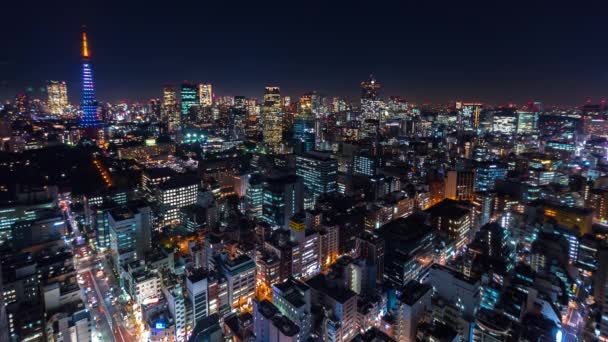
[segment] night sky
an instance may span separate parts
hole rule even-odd
[[[416,102],[445,102],[457,99],[482,101],[496,104],[537,100],[550,104],[580,105],[587,96],[597,99],[608,94],[608,5],[584,5],[573,1],[569,7],[559,7],[555,1],[534,5],[509,1],[460,4],[457,0],[445,5],[440,1],[419,1],[415,5],[378,1],[353,2],[331,1],[250,1],[246,3],[222,1],[164,1],[160,5],[125,0],[119,5],[108,1],[92,5],[86,0],[76,6],[56,8],[57,1],[6,3],[0,6],[0,100],[11,99],[29,86],[38,89],[49,79],[67,80],[70,102],[79,103],[79,44],[81,25],[87,24],[96,81],[97,98],[102,101],[141,100],[161,96],[162,84],[178,84],[183,80],[212,82],[216,95],[240,95],[261,97],[264,85],[279,85],[283,94],[295,96],[312,89],[327,95],[355,98],[359,95],[359,83],[372,72],[383,85],[382,96],[399,95]]]

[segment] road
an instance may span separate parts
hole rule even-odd
[[[73,239],[70,244],[73,249],[75,257],[74,264],[79,275],[84,282],[80,285],[85,303],[91,313],[92,337],[92,341],[104,341],[133,342],[137,341],[137,337],[131,334],[125,326],[120,314],[120,307],[117,302],[113,306],[108,297],[111,287],[118,289],[118,283],[109,268],[104,255],[98,256],[94,254],[86,240],[85,234],[82,234],[74,217],[70,209],[68,200],[62,203],[69,224],[73,234]],[[103,265],[108,280],[98,278],[94,273],[99,269],[99,264]],[[98,307],[93,307],[89,301],[86,292],[91,292],[97,299]],[[90,287],[91,291],[87,291]]]

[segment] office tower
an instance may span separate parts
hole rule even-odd
[[[478,129],[480,125],[480,119],[481,109],[483,104],[479,103],[467,102],[456,102],[456,108],[458,115],[457,122],[459,130],[461,131],[465,129]]]
[[[366,81],[361,82],[361,110],[363,119],[370,119],[377,120],[381,119],[380,116],[380,96],[379,98],[380,84],[375,79],[373,75],[370,75],[370,78]]]
[[[253,174],[249,179],[249,186],[246,191],[245,198],[246,198],[247,210],[250,216],[253,217],[258,218],[262,216],[263,201],[263,197],[264,181],[262,175]]]
[[[181,99],[181,109],[182,119],[188,116],[191,107],[199,104],[198,93],[196,85],[186,81],[181,85],[181,91],[180,95]]]
[[[198,271],[186,277],[186,287],[192,306],[192,312],[194,325],[195,323],[205,318],[209,315],[209,310],[208,305],[209,301],[208,294],[208,287],[207,274],[203,271]]]
[[[277,87],[267,86],[265,90],[263,98],[262,113],[263,135],[264,143],[272,150],[276,150],[280,147],[282,140],[282,122],[281,101],[280,89]]]
[[[461,309],[462,314],[467,318],[472,318],[480,302],[480,287],[481,283],[479,279],[472,279],[459,272],[447,267],[437,264],[433,264],[430,268],[428,275],[428,284],[433,286],[436,295],[442,298],[451,304],[458,305]]]
[[[20,93],[16,95],[15,102],[15,108],[19,114],[24,114],[28,112],[30,107],[28,95],[24,93]]]
[[[90,138],[96,138],[98,134],[97,129],[102,126],[102,124],[99,118],[97,110],[98,105],[95,96],[95,90],[94,86],[92,65],[91,65],[89,49],[86,32],[82,32],[82,57],[83,61],[82,68],[82,92],[81,107],[82,115],[80,123],[80,126],[86,129],[86,135]]]
[[[516,132],[519,134],[526,134],[533,133],[537,132],[538,126],[538,112],[530,111],[516,111],[517,121]]]
[[[52,115],[58,115],[58,116],[63,114],[68,104],[67,89],[66,83],[63,81],[51,81],[53,80],[47,82],[47,103],[49,111]]]
[[[98,250],[103,251],[110,247],[110,231],[109,216],[109,212],[117,207],[115,204],[98,205],[92,210],[91,217],[91,223],[92,227],[96,234],[95,237],[95,245]]]
[[[289,176],[272,177],[266,180],[263,191],[263,200],[262,219],[268,223],[279,227],[288,228],[289,219],[297,213],[303,210],[303,185],[302,178],[294,175],[287,175]]]
[[[433,244],[437,233],[419,217],[413,215],[406,218],[399,218],[384,225],[377,230],[378,234],[385,242],[384,270],[384,281],[392,285],[396,288],[403,287],[410,279],[418,280],[424,274],[427,265],[418,261],[431,257],[433,250]]]
[[[300,337],[300,328],[286,316],[282,315],[277,307],[267,300],[255,300],[253,303],[253,313],[255,342],[293,342],[304,341]]]
[[[492,124],[493,132],[498,133],[507,134],[511,134],[516,132],[517,118],[512,111],[501,110],[494,113]]]
[[[324,270],[336,261],[339,255],[339,225],[331,225],[327,226],[322,226],[318,227],[319,241],[319,253],[320,267]]]
[[[509,230],[504,228],[495,222],[491,222],[482,226],[476,234],[474,242],[469,247],[482,255],[502,260],[506,262],[511,261],[512,254],[509,242],[513,240]]]
[[[274,232],[269,240],[264,242],[264,249],[269,252],[277,256],[279,260],[279,280],[284,282],[291,277],[299,277],[301,274],[301,252],[300,243],[290,240],[290,231],[285,229],[279,229]]]
[[[162,226],[176,224],[180,223],[180,208],[195,204],[197,203],[198,184],[198,180],[193,177],[182,176],[177,178],[173,178],[159,184],[154,187],[154,195],[156,199],[157,207],[158,223]]]
[[[451,170],[447,172],[445,184],[445,197],[449,199],[458,200],[470,200],[473,198],[475,179],[475,174],[473,171]]]
[[[478,166],[475,171],[475,176],[474,191],[479,192],[486,192],[495,190],[496,181],[498,180],[505,179],[507,174],[507,166],[497,163],[485,163]]]
[[[273,252],[262,249],[258,249],[256,253],[256,297],[260,299],[271,299],[272,293],[271,288],[272,284],[280,282],[280,260]]]
[[[162,106],[161,102],[159,98],[151,98],[149,101],[148,115],[151,116],[155,120],[160,120],[162,112]]]
[[[595,189],[591,189],[588,193],[588,197],[586,201],[586,207],[594,209],[594,218],[598,221],[603,224],[608,223],[608,189],[600,188]]]
[[[255,294],[256,272],[256,263],[248,256],[244,254],[232,259],[225,258],[220,265],[221,273],[226,279],[228,294],[227,302],[233,310],[239,308],[245,305],[254,298]],[[221,256],[224,258],[227,256]]]
[[[335,279],[331,279],[329,276],[322,273],[306,281],[306,285],[310,288],[311,294],[312,304],[321,306],[333,315],[326,316],[321,329],[323,333],[322,340],[335,342],[342,341],[350,341],[357,333],[356,329],[357,313],[357,305],[358,297],[356,293],[349,289],[336,284]]]
[[[475,216],[477,219],[476,225],[483,225],[489,222],[492,218],[493,211],[494,207],[494,203],[496,195],[494,192],[475,192],[473,201],[472,202],[473,206],[473,210],[475,210]]]
[[[456,201],[448,199],[445,200],[432,206],[424,211],[424,212],[428,214],[432,226],[439,231],[444,233],[454,241],[457,249],[458,250],[468,243],[470,236],[470,232],[473,228],[472,223],[472,213],[470,209]]]
[[[300,329],[300,338],[305,341],[310,335],[312,329],[311,308],[311,292],[309,287],[304,283],[294,279],[289,279],[288,281],[272,285],[273,299],[273,303],[279,311],[297,325]]]
[[[319,257],[320,241],[319,235],[316,230],[306,229],[306,218],[304,214],[298,213],[291,218],[289,223],[290,233],[290,238],[298,244],[301,258],[300,263],[300,273],[302,277],[307,278],[316,274],[320,271]]]
[[[204,108],[207,107],[211,107],[213,104],[213,98],[212,85],[210,84],[206,84],[202,83],[198,85],[198,94],[199,102],[200,106]]]
[[[337,189],[338,163],[336,159],[334,159],[327,153],[316,152],[312,151],[300,156],[296,156],[296,175],[302,177],[305,193],[305,198],[310,200],[305,205],[305,209],[313,208],[318,197],[325,194],[335,193]]]
[[[165,124],[169,131],[173,131],[179,127],[181,120],[179,111],[177,105],[177,99],[176,92],[173,86],[169,85],[165,85],[163,89],[163,105],[162,110],[161,121]]]
[[[380,159],[372,155],[367,151],[359,151],[354,154],[353,159],[353,175],[373,176],[377,174],[377,170],[380,166]]]
[[[111,210],[108,214],[108,222],[110,230],[110,247],[115,267],[143,258],[145,252],[151,248],[150,240],[152,225],[150,208],[144,205],[132,205],[129,207],[122,207]]]
[[[312,109],[312,104],[311,95],[308,94],[301,97],[299,103],[298,110],[294,118],[294,122],[293,126],[294,130],[294,137],[296,141],[296,144],[301,146],[300,150],[304,152],[312,151],[314,149],[315,143],[314,115]]]
[[[44,213],[44,209],[51,209],[56,205],[50,197],[45,201],[30,201],[23,203],[15,203],[4,207],[0,212],[0,245],[7,245],[13,238],[15,224],[20,221],[32,221],[40,218],[40,214]]]
[[[187,327],[186,323],[188,320],[186,317],[186,311],[185,300],[183,295],[182,286],[176,286],[174,287],[163,287],[163,294],[166,299],[168,308],[170,312],[175,323],[175,341],[180,342],[184,342],[186,339],[186,333]]]
[[[396,324],[395,331],[395,337],[397,341],[412,342],[416,342],[416,333],[418,324],[427,311],[431,306],[431,300],[433,289],[429,284],[422,284],[414,280],[410,280],[399,292],[397,300],[397,304],[394,311]]]
[[[366,261],[369,267],[374,267],[376,274],[376,283],[380,283],[383,281],[384,273],[384,266],[385,242],[378,234],[367,231],[365,231],[357,236],[355,249],[357,257]]]

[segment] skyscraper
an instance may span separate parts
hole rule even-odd
[[[324,194],[333,193],[337,191],[338,163],[336,159],[331,158],[329,154],[318,152],[310,152],[300,156],[296,156],[296,175],[303,177],[303,182],[305,189],[307,201],[306,208],[314,208],[317,198]]]
[[[182,83],[181,88],[181,108],[182,116],[185,116],[189,114],[189,110],[192,105],[197,105],[199,101],[198,98],[198,94],[197,90],[196,85],[186,81],[186,82]]]
[[[263,138],[266,145],[273,150],[278,148],[282,140],[282,125],[281,102],[280,87],[269,86],[265,88],[265,92],[263,98],[262,116],[263,130]]]
[[[381,85],[375,79],[371,74],[369,80],[361,82],[361,110],[363,119],[380,119],[380,102],[379,93]]]
[[[15,99],[15,105],[17,112],[21,114],[25,114],[29,109],[29,99],[28,95],[24,93],[20,93],[19,95],[18,93]]]
[[[180,117],[179,112],[177,109],[176,93],[174,88],[170,85],[166,85],[163,90],[163,98],[162,121],[167,124],[168,127],[171,131],[178,127],[180,122]]]
[[[202,83],[198,85],[198,95],[201,107],[211,107],[213,104],[213,99],[212,84],[204,84]]]
[[[301,150],[304,152],[308,152],[313,150],[315,145],[314,120],[314,116],[312,110],[312,97],[309,93],[300,97],[299,106],[298,111],[294,119],[294,137],[297,143],[301,144]]]
[[[68,104],[67,91],[67,87],[65,81],[51,81],[53,80],[47,82],[47,88],[48,104],[49,112],[54,115],[62,115],[64,111]]]
[[[102,125],[97,112],[97,102],[95,98],[95,91],[94,87],[92,66],[90,60],[90,56],[86,32],[82,32],[82,57],[83,61],[82,68],[82,96],[81,103],[82,117],[79,125],[87,130],[86,134],[90,137],[97,137],[97,129]]]

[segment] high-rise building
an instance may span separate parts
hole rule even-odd
[[[537,131],[538,119],[538,113],[530,111],[516,111],[517,121],[516,131],[518,134],[533,133]]]
[[[198,180],[192,177],[182,177],[180,178],[174,178],[157,185],[154,190],[157,206],[157,214],[159,218],[158,223],[163,226],[179,223],[180,219],[179,209],[196,203],[198,190]]]
[[[23,114],[27,113],[29,109],[30,105],[29,104],[29,98],[27,94],[24,93],[20,93],[16,95],[15,102],[15,107],[18,113]]]
[[[108,218],[110,230],[110,245],[115,267],[143,258],[144,253],[150,248],[151,222],[151,213],[149,207],[136,207],[128,208],[124,207],[114,209],[109,212]]]
[[[198,91],[196,85],[186,81],[186,82],[182,83],[181,88],[181,112],[182,116],[187,116],[189,113],[190,107],[199,104]]]
[[[361,110],[363,119],[373,119],[377,120],[380,119],[380,101],[379,94],[381,85],[375,79],[373,75],[370,75],[370,78],[366,81],[361,82]]]
[[[471,200],[474,194],[475,174],[473,171],[454,170],[447,171],[447,176],[445,182],[445,197],[450,199],[457,200]]]
[[[403,341],[412,342],[416,341],[416,332],[419,321],[431,306],[431,299],[433,291],[432,287],[427,284],[422,284],[414,280],[410,280],[401,291],[396,305],[395,312],[396,327],[395,328],[395,337],[397,341]]]
[[[186,278],[186,287],[192,306],[193,323],[195,323],[205,318],[209,315],[209,310],[208,285],[206,272],[199,271],[192,274]]]
[[[167,84],[163,89],[163,104],[161,117],[161,121],[166,124],[169,130],[172,131],[179,126],[180,122],[180,115],[179,111],[177,107],[177,99],[176,92],[173,86]]]
[[[289,220],[295,214],[303,210],[303,183],[300,177],[292,175],[270,178],[264,183],[263,198],[263,220],[272,225],[288,228]]]
[[[313,208],[318,197],[325,194],[337,192],[338,163],[336,159],[331,158],[329,154],[313,151],[300,156],[296,156],[296,174],[302,177],[305,191],[305,197],[311,200],[306,202],[305,209]]]
[[[458,111],[458,115],[457,122],[459,130],[470,129],[475,129],[479,128],[480,123],[480,119],[481,109],[483,105],[482,103],[464,102],[456,102],[456,110]]]
[[[213,104],[213,99],[212,84],[206,84],[202,83],[198,85],[198,91],[199,103],[201,107],[211,107]]]
[[[494,192],[475,192],[473,201],[472,202],[473,206],[473,210],[475,210],[475,216],[477,219],[476,225],[483,225],[491,221],[494,207],[494,203],[496,195]]]
[[[298,111],[294,118],[294,136],[296,143],[301,145],[301,151],[307,152],[314,149],[315,143],[314,115],[312,109],[312,95],[308,94],[301,96],[300,98]]]
[[[495,188],[496,181],[500,179],[505,179],[507,172],[507,167],[498,163],[484,163],[476,168],[475,175],[475,182],[474,187],[475,191],[480,192],[485,192],[494,190]]]
[[[256,271],[256,264],[248,255],[241,255],[233,259],[224,260],[221,265],[221,273],[226,278],[228,293],[227,303],[229,303],[231,308],[237,309],[247,304],[255,295]]]
[[[472,229],[472,213],[470,209],[456,201],[450,199],[446,199],[425,210],[425,213],[429,213],[431,225],[439,231],[444,233],[454,241],[457,248],[458,249],[462,248],[470,240],[470,232]]]
[[[62,115],[64,112],[68,104],[67,89],[66,83],[63,81],[51,81],[53,80],[47,82],[47,103],[49,111],[53,115]]]
[[[98,104],[95,98],[95,92],[92,66],[90,60],[90,55],[86,31],[82,35],[82,57],[83,61],[82,68],[82,94],[81,105],[82,115],[80,123],[80,126],[87,129],[87,135],[92,138],[97,137],[97,130],[102,124],[99,118],[97,108]]]
[[[257,174],[253,174],[249,179],[249,186],[246,191],[245,197],[246,199],[247,209],[251,217],[255,217],[258,218],[262,216],[263,198],[263,178]]]
[[[265,90],[263,98],[262,114],[263,134],[264,143],[271,149],[275,150],[279,148],[282,141],[282,127],[281,96],[279,87],[267,86]]]
[[[273,296],[273,303],[281,313],[297,324],[300,329],[300,337],[304,340],[308,339],[312,330],[311,309],[311,293],[310,289],[306,284],[292,278],[285,282],[276,284],[272,286]]]
[[[353,156],[353,174],[356,175],[370,176],[375,176],[380,165],[380,159],[367,151],[357,151]]]

